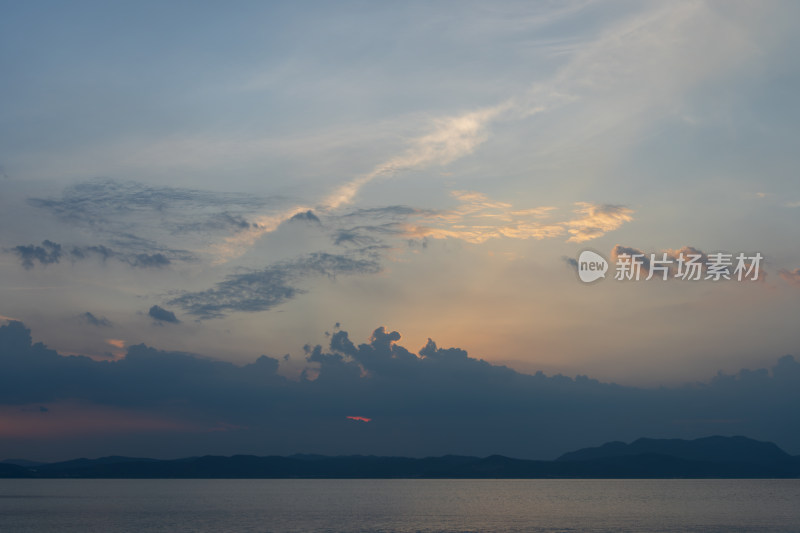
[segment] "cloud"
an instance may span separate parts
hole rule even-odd
[[[500,97],[489,105],[476,106],[442,116],[428,117],[417,127],[418,134],[360,174],[350,176],[326,194],[277,207],[264,200],[243,195],[222,195],[211,192],[97,180],[71,188],[61,199],[32,199],[33,204],[63,216],[102,228],[100,221],[113,221],[112,212],[124,219],[130,214],[142,211],[168,217],[169,227],[178,231],[205,231],[222,220],[220,213],[232,213],[222,241],[209,248],[219,264],[240,256],[262,236],[277,229],[285,221],[312,208],[317,216],[334,213],[353,202],[363,187],[377,180],[406,171],[447,165],[476,152],[490,137],[494,125],[526,120],[535,115],[563,110],[567,133],[553,132],[554,142],[541,142],[533,148],[546,153],[561,144],[573,149],[587,137],[599,136],[626,122],[630,126],[614,133],[632,135],[643,122],[650,124],[657,113],[670,114],[690,90],[758,56],[760,40],[752,32],[761,29],[761,25],[746,26],[747,9],[740,9],[733,15],[696,1],[666,6],[639,6],[593,32],[591,38],[568,43],[536,43],[544,50],[551,50],[565,59],[549,75],[538,76],[534,82]],[[219,155],[234,153],[239,157],[263,153],[270,139],[221,139],[171,138],[154,140],[150,146],[127,151],[152,155],[145,160],[173,159],[179,165],[198,166],[198,153]],[[589,216],[577,219],[568,228],[571,242],[584,242],[615,227],[613,219],[582,220]],[[523,238],[548,238],[563,230],[523,224],[505,229],[507,234]],[[431,233],[443,237],[458,235],[475,241],[484,238],[478,233],[464,233],[432,227]],[[175,208],[188,219],[185,223],[173,217]],[[578,13],[582,8],[570,6],[565,13]],[[417,233],[425,234],[424,225]]]
[[[583,100],[599,103],[607,109],[594,115],[591,127],[582,126],[581,130],[597,135],[632,117],[648,115],[644,111],[672,100],[669,96],[681,94],[685,89],[734,65],[729,58],[733,49],[738,50],[744,58],[755,51],[728,22],[720,19],[720,15],[706,6],[688,3],[668,8],[649,9],[630,17],[602,32],[595,40],[584,43],[551,78],[535,84],[527,91],[494,105],[456,115],[434,119],[429,131],[411,140],[405,151],[375,166],[371,172],[355,177],[337,188],[321,201],[319,210],[328,213],[352,202],[363,187],[377,178],[408,170],[448,164],[471,153],[489,137],[488,128],[493,122],[521,120]],[[600,237],[632,220],[632,209],[617,205],[599,205],[581,202],[576,210],[578,217],[558,224],[545,225],[517,219],[504,226],[441,227],[430,223],[408,225],[406,232],[410,238],[456,238],[475,243],[499,237],[544,239],[569,234],[569,242],[583,242]],[[275,229],[282,220],[294,216],[306,207],[295,206],[282,216],[273,217],[256,232],[229,238],[226,246],[219,250],[222,255],[235,257],[262,235]],[[718,27],[718,39],[711,48],[705,41],[706,27]],[[687,53],[703,45],[705,52],[698,62],[685,62]],[[463,202],[472,203],[482,200],[479,196],[462,196]],[[346,231],[338,242],[349,242],[354,236]],[[664,75],[673,70],[682,75]],[[699,22],[717,21],[717,25]],[[641,70],[650,73],[642,77]]]
[[[170,265],[171,261],[166,256],[160,253],[154,254],[138,254],[131,256],[128,262],[131,266],[147,268],[159,268]]]
[[[257,227],[257,224],[250,222],[243,214],[234,214],[227,212],[219,212],[206,215],[198,220],[191,220],[195,217],[189,216],[185,216],[180,219],[175,221],[171,229],[172,233],[177,234],[194,233],[198,232],[202,233],[223,232],[236,232],[246,230],[252,227]]]
[[[510,102],[505,103],[453,116],[434,119],[429,132],[411,140],[405,152],[379,164],[370,173],[357,177],[342,185],[324,199],[321,204],[326,210],[332,210],[351,203],[362,187],[379,177],[425,167],[431,165],[445,165],[473,152],[476,147],[488,138],[487,127],[489,123],[510,108]]]
[[[480,144],[488,138],[486,128],[491,121],[510,108],[510,103],[506,102],[501,104],[453,116],[437,118],[432,121],[428,132],[411,140],[403,153],[393,157],[375,166],[372,171],[355,177],[341,185],[321,200],[315,209],[323,214],[332,213],[344,206],[351,204],[360,190],[365,186],[378,178],[393,175],[400,172],[436,165],[445,165],[471,153]],[[215,252],[219,257],[218,262],[225,262],[241,255],[261,237],[276,230],[280,224],[297,216],[310,211],[310,207],[301,204],[286,209],[282,212],[257,218],[258,226],[238,235],[227,237],[224,242],[215,247]]]
[[[579,217],[564,224],[571,236],[567,241],[580,243],[603,236],[608,232],[618,229],[623,223],[633,221],[631,209],[624,206],[607,204],[599,205],[583,202],[578,202],[575,212]]]
[[[127,220],[129,216],[156,215],[159,219],[177,221],[182,217],[191,216],[196,219],[210,218],[221,225],[243,226],[243,220],[229,211],[234,208],[246,211],[264,207],[270,201],[254,195],[218,192],[174,187],[159,187],[131,181],[121,181],[109,179],[93,179],[64,188],[60,198],[31,198],[27,201],[32,206],[49,211],[63,221],[90,226],[109,224],[115,226],[119,220]],[[175,223],[173,227],[187,229],[202,227]]]
[[[31,245],[21,245],[14,247],[11,251],[18,256],[23,267],[28,270],[34,267],[35,262],[44,265],[58,263],[62,255],[62,249],[61,245],[48,240],[44,240],[41,246]]]
[[[333,278],[340,274],[373,274],[379,272],[381,268],[378,260],[368,257],[355,257],[347,255],[316,252],[291,260],[276,263],[264,269],[231,275],[210,289],[196,292],[187,292],[170,300],[169,304],[178,306],[188,313],[202,319],[219,318],[230,312],[254,312],[268,310],[305,292],[296,285],[304,279],[314,276],[326,276]],[[370,247],[356,251],[356,253],[369,255]]]
[[[116,257],[118,254],[113,250],[103,245],[92,245],[90,246],[73,246],[70,253],[73,258],[77,260],[82,260],[87,258],[92,255],[100,258],[104,261],[110,258]]]
[[[319,224],[321,220],[314,214],[312,210],[307,211],[298,213],[291,217],[290,221],[300,221],[313,222]]]
[[[379,244],[383,241],[375,236],[404,236],[407,234],[402,224],[394,223],[384,223],[386,224],[355,226],[346,229],[336,230],[333,235],[333,244],[340,245],[350,244],[361,247]]]
[[[40,343],[33,344],[30,331],[17,321],[0,328],[0,410],[5,406],[45,405],[55,414],[63,405],[86,405],[87,415],[97,409],[119,414],[122,425],[130,412],[148,419],[172,420],[180,430],[169,439],[144,433],[136,437],[140,446],[147,442],[163,456],[202,452],[205,445],[228,455],[258,448],[260,454],[308,452],[334,454],[349,453],[423,455],[451,453],[549,458],[568,450],[612,440],[631,440],[646,435],[660,437],[688,437],[713,434],[740,434],[776,442],[794,454],[800,451],[800,428],[784,422],[800,417],[800,364],[791,356],[783,356],[771,369],[743,370],[734,375],[719,374],[708,381],[669,388],[646,389],[599,382],[584,376],[571,377],[523,374],[470,356],[460,348],[442,348],[430,339],[416,354],[403,347],[400,333],[379,326],[365,343],[355,344],[345,330],[334,331],[327,346],[306,346],[308,371],[296,382],[279,375],[279,359],[262,356],[246,366],[184,353],[161,351],[141,344],[128,347],[125,357],[100,362],[81,356],[61,356]],[[199,435],[194,427],[240,427],[223,441]],[[94,426],[74,432],[82,447],[99,446]],[[43,448],[60,449],[61,441],[18,432],[12,438],[28,438]],[[369,433],[351,433],[346,425],[352,417],[370,418]]]
[[[437,212],[433,210],[424,210],[402,205],[394,205],[390,206],[369,208],[359,208],[341,216],[343,219],[352,218],[357,218],[384,219],[382,218],[404,219],[410,216],[415,215],[433,214]]]
[[[135,267],[163,267],[176,260],[187,261],[195,260],[195,254],[168,244],[183,246],[196,241],[198,249],[206,247],[208,238],[218,234],[227,235],[260,229],[259,223],[251,219],[254,213],[281,203],[279,197],[263,198],[255,195],[170,187],[158,187],[136,182],[105,179],[97,179],[82,182],[65,188],[58,198],[28,198],[29,205],[50,213],[63,223],[79,227],[92,233],[102,244],[89,246],[76,244],[72,250],[74,258],[80,258],[84,255],[100,255],[104,258],[114,257]]]
[[[631,256],[629,257],[642,256],[637,258],[637,263],[641,265],[641,273],[645,275],[649,273],[650,267],[650,254],[644,252],[636,248],[616,244],[611,252],[610,257],[611,263],[618,263],[620,256]]]
[[[313,208],[317,216],[332,215],[345,206],[352,204],[362,188],[378,179],[408,171],[447,165],[473,153],[489,139],[492,124],[526,120],[536,115],[570,107],[585,111],[572,114],[581,125],[570,129],[570,133],[555,136],[562,143],[579,144],[586,140],[575,135],[593,138],[628,121],[627,134],[635,132],[640,117],[652,118],[652,109],[668,114],[675,111],[664,102],[673,102],[695,85],[739,65],[732,57],[747,58],[754,56],[755,48],[730,21],[708,6],[687,2],[676,6],[646,8],[609,26],[595,37],[569,50],[569,57],[554,74],[494,104],[430,119],[419,135],[410,139],[398,153],[378,163],[368,172],[354,176],[320,199],[311,200],[255,217],[256,225],[224,239],[211,248],[218,264],[239,257],[261,237],[276,230],[282,223]],[[632,219],[632,211],[624,206],[578,203],[577,218],[549,225],[521,220],[500,227],[463,229],[424,223],[408,225],[408,238],[456,238],[477,244],[499,236],[526,239],[546,239],[569,233],[569,242],[585,242],[602,236]],[[709,46],[708,27],[715,27],[715,38]],[[554,149],[544,142],[538,150],[546,152]],[[692,52],[701,48],[705,51],[699,56]],[[592,116],[592,123],[586,124],[585,116]]]
[[[180,323],[176,316],[173,312],[167,310],[157,305],[153,305],[148,311],[148,315],[160,324],[164,322],[169,323],[175,324]]]
[[[791,285],[798,287],[800,287],[800,268],[792,270],[781,269],[779,272],[779,276],[785,281]]]
[[[99,327],[112,327],[112,323],[108,319],[104,317],[96,317],[93,313],[86,311],[81,317],[84,321],[91,325]]]
[[[140,256],[163,256],[170,261],[193,262],[198,259],[194,253],[183,249],[173,248],[160,245],[156,241],[128,233],[120,233],[113,236],[108,242],[117,248],[111,251],[113,256],[133,266],[142,266],[136,263],[142,260]],[[103,247],[88,247],[87,251],[93,251],[92,248],[104,248]]]
[[[563,220],[554,219],[558,209],[553,206],[518,208],[509,203],[490,200],[485,194],[474,191],[453,191],[452,195],[461,203],[456,208],[441,210],[419,210],[411,209],[390,211],[395,222],[379,225],[362,225],[339,230],[334,239],[335,244],[352,242],[365,243],[371,238],[368,234],[382,233],[386,235],[397,234],[406,239],[457,239],[478,245],[492,239],[532,239],[537,240],[558,238],[570,233],[569,242],[582,242],[603,236],[608,232],[617,229],[624,223],[633,220],[631,208],[615,205],[598,205],[585,202],[576,203],[578,218]],[[338,218],[345,221],[354,214]],[[372,213],[362,211],[362,216],[367,217]]]
[[[23,267],[28,270],[32,269],[37,261],[41,265],[59,263],[61,258],[67,256],[73,261],[81,261],[93,258],[98,258],[104,263],[109,259],[114,259],[135,268],[161,268],[169,266],[175,260],[187,262],[194,261],[195,257],[191,252],[161,247],[154,243],[131,235],[121,235],[113,241],[117,244],[129,249],[122,251],[103,245],[64,246],[49,240],[43,241],[42,246],[29,245],[25,246],[18,246],[10,250],[18,256]],[[68,248],[68,252],[63,251]]]

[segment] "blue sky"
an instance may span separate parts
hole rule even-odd
[[[380,326],[399,331],[408,350],[415,351],[429,339],[522,373],[577,374],[638,387],[703,381],[744,368],[770,368],[785,354],[797,353],[800,279],[798,156],[798,4],[727,2],[405,2],[130,2],[5,2],[0,27],[0,318],[23,321],[36,340],[61,353],[117,361],[138,344],[246,365],[262,354],[277,358],[279,374],[294,380],[320,372],[319,361],[308,360],[303,345],[327,344],[337,322],[359,343]],[[610,257],[617,246],[653,253],[690,247],[706,252],[761,253],[765,258],[760,282],[661,282],[581,284],[567,261],[588,247]]]

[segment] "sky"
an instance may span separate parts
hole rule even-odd
[[[800,348],[799,145],[800,37],[794,29],[800,10],[796,2],[284,2],[35,2],[3,2],[0,35],[0,363],[0,456],[48,460],[113,454],[171,457],[209,453],[382,453],[400,455],[459,453],[545,458],[608,440],[738,434],[774,441],[792,453],[800,453],[800,431],[785,422],[797,417]],[[675,277],[679,254],[697,254],[706,269],[718,253],[762,258],[756,279],[686,280]],[[605,278],[586,284],[578,276],[578,256],[589,249],[609,261]],[[640,281],[614,279],[620,256],[642,254],[646,261]],[[650,269],[650,253],[672,261],[666,281]]]

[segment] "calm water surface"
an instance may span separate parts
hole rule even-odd
[[[198,532],[239,531],[411,531],[654,532],[685,531],[720,532],[800,532],[800,480],[0,480],[0,532],[129,532],[174,531]]]

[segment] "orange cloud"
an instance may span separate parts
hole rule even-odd
[[[352,420],[363,422],[371,422],[371,420],[373,419],[364,417],[358,416],[348,416],[345,418]]]
[[[606,233],[617,229],[625,223],[633,220],[632,214],[633,210],[623,206],[615,205],[598,205],[585,202],[578,202],[575,212],[582,216],[571,221],[566,222],[565,225],[571,235],[567,242],[582,242],[603,236]]]
[[[785,281],[793,286],[800,287],[800,267],[791,271],[782,268],[779,272],[780,277]]]
[[[547,221],[558,208],[551,206],[543,206],[516,210],[510,203],[490,201],[486,195],[472,191],[453,191],[452,195],[463,203],[457,207],[443,212],[418,214],[424,221],[420,224],[409,223],[402,228],[406,238],[422,238],[427,237],[435,239],[455,238],[474,244],[480,244],[491,239],[503,238],[540,240],[559,237],[569,233],[568,242],[582,242],[600,237],[632,220],[633,210],[623,206],[593,204],[586,202],[578,202],[576,212],[580,217],[565,221]]]

